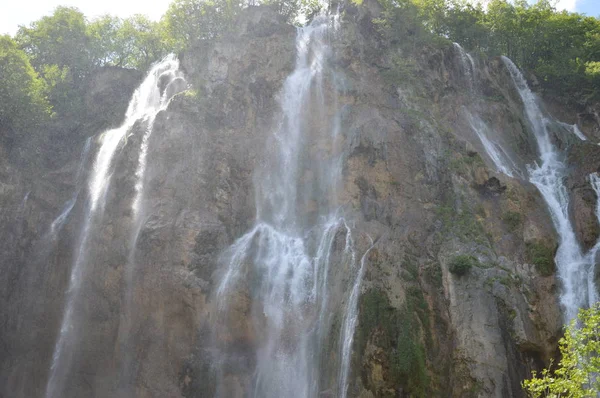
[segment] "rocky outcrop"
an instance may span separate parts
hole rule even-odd
[[[359,234],[359,246],[367,248],[366,235],[377,241],[367,258],[348,394],[353,397],[417,396],[490,397],[521,397],[520,381],[554,357],[562,325],[555,276],[535,263],[532,248],[551,260],[558,240],[538,190],[522,179],[498,174],[463,114],[465,108],[477,111],[508,149],[520,168],[536,156],[518,96],[500,60],[476,60],[480,95],[470,93],[453,46],[425,47],[409,51],[380,37],[371,21],[378,8],[369,2],[362,8],[346,7],[337,32],[330,38],[332,50],[328,64],[334,77],[323,84],[329,92],[338,91],[337,106],[342,110],[340,144],[344,151],[340,202]],[[268,7],[250,7],[240,18],[237,31],[222,40],[182,54],[182,66],[191,87],[173,98],[167,109],[158,114],[149,143],[143,207],[145,216],[133,252],[129,251],[136,165],[144,124],[137,125],[119,150],[100,230],[94,239],[81,314],[81,339],[65,397],[203,397],[215,394],[211,326],[215,316],[214,288],[220,276],[223,251],[252,225],[254,216],[253,172],[268,154],[281,85],[294,66],[294,30]],[[20,172],[0,155],[0,198],[2,271],[8,276],[0,287],[4,304],[0,310],[0,396],[42,397],[61,318],[66,287],[83,214],[83,198],[79,199],[63,230],[48,244],[43,235],[69,197],[80,151],[63,138],[57,141],[70,158],[45,175],[48,181]],[[114,120],[118,103],[107,99],[117,95],[124,111],[122,84],[140,78],[120,70],[106,70],[92,81],[88,97],[93,121],[89,135]],[[247,316],[253,303],[242,289],[234,297],[228,334],[216,336],[248,351],[259,332]],[[592,199],[582,177],[574,177],[570,186],[579,236],[588,244],[597,238],[597,225],[586,224]],[[226,396],[242,396],[251,364],[241,361],[229,365]],[[574,176],[583,176],[600,161],[580,161],[576,145],[571,160]],[[452,272],[450,264],[458,255],[471,258],[474,265],[461,276]],[[322,148],[312,148],[306,159],[317,159]]]

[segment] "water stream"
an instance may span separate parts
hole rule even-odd
[[[335,18],[319,17],[308,26],[298,29],[296,40],[297,53],[296,66],[285,82],[280,95],[281,116],[273,133],[273,153],[269,154],[266,164],[255,172],[256,202],[256,225],[232,245],[222,258],[226,265],[216,292],[219,318],[216,328],[220,380],[217,395],[224,397],[231,395],[230,382],[232,364],[248,363],[246,371],[252,375],[248,385],[249,396],[265,398],[272,397],[314,397],[326,391],[337,396],[346,396],[353,335],[357,320],[358,296],[367,253],[357,263],[352,230],[342,215],[337,199],[343,152],[339,146],[340,115],[335,90],[325,90],[325,85],[336,77],[327,64],[330,51],[328,41],[335,33]],[[238,338],[251,339],[250,352],[235,350],[234,344],[218,340],[231,334],[228,315],[237,308],[238,302],[251,301],[248,324],[252,325],[246,335]],[[319,148],[316,154],[310,151]]]
[[[164,103],[163,96],[164,86],[161,90],[161,76],[167,71],[176,69],[178,65],[174,56],[169,56],[152,67],[144,80],[134,93],[128,107],[123,124],[117,128],[106,131],[100,137],[101,143],[90,173],[87,192],[89,198],[86,204],[85,215],[79,235],[79,242],[74,254],[74,260],[71,270],[62,321],[54,351],[50,373],[46,388],[46,398],[58,398],[63,396],[63,390],[70,371],[74,356],[77,354],[78,341],[86,336],[81,336],[79,332],[80,324],[79,317],[83,304],[82,285],[89,265],[88,252],[91,238],[99,224],[103,214],[106,199],[106,195],[110,182],[112,161],[116,151],[136,122],[141,121],[145,122],[149,132],[152,122]],[[147,141],[147,131],[142,142]]]
[[[504,62],[510,74],[523,102],[526,115],[538,145],[539,161],[528,166],[529,179],[538,189],[546,202],[560,239],[559,245],[555,258],[558,276],[562,284],[562,290],[560,300],[564,310],[564,314],[567,321],[576,317],[579,308],[591,306],[596,299],[596,290],[590,277],[593,273],[593,264],[589,260],[589,256],[584,255],[576,237],[569,215],[569,194],[563,180],[566,175],[566,167],[563,161],[563,154],[554,146],[549,133],[547,119],[540,108],[536,97],[529,88],[522,74],[510,59],[503,57]]]

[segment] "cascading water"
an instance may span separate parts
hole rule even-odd
[[[117,149],[135,123],[141,120],[146,123],[147,129],[142,142],[146,146],[148,135],[154,118],[164,105],[167,89],[161,90],[161,77],[165,72],[177,70],[178,66],[175,56],[170,55],[152,67],[145,79],[134,93],[128,107],[123,124],[117,128],[106,131],[101,136],[101,144],[89,177],[88,193],[89,197],[84,220],[81,229],[79,241],[75,254],[66,297],[65,308],[57,341],[55,346],[50,373],[46,388],[46,398],[62,397],[64,385],[70,371],[73,358],[76,353],[79,339],[83,337],[78,332],[79,325],[78,314],[82,305],[82,286],[89,260],[88,253],[91,237],[102,218],[106,197],[111,175],[111,163]],[[136,187],[136,192],[142,191]],[[141,153],[145,153],[143,147]]]
[[[583,133],[581,131],[576,124],[571,125],[566,123],[561,122],[557,122],[559,125],[569,130],[582,141],[587,141],[587,139]]]
[[[471,113],[465,106],[464,113],[469,124],[480,140],[486,153],[495,166],[497,171],[513,178],[515,174],[519,175],[519,168],[501,145],[492,139],[496,135],[480,117]],[[477,91],[476,72],[475,62],[472,56],[465,51],[458,43],[453,43],[454,47],[458,53],[462,71],[467,83],[470,93]]]
[[[596,244],[590,250],[587,255],[589,264],[590,264],[588,272],[588,299],[589,303],[594,303],[599,300],[597,288],[594,281],[595,277],[595,266],[597,262],[597,256],[600,251],[600,237]],[[600,175],[597,173],[593,173],[589,175],[589,181],[597,196],[596,213],[596,218],[600,224]]]
[[[325,67],[329,51],[328,36],[334,33],[335,18],[318,17],[308,26],[298,29],[296,41],[297,51],[296,68],[286,80],[280,96],[282,116],[274,133],[275,146],[264,167],[256,172],[256,223],[254,228],[236,241],[223,256],[227,266],[216,292],[218,306],[215,333],[217,356],[218,396],[232,396],[231,384],[232,369],[243,363],[251,378],[247,384],[245,396],[264,397],[316,397],[325,390],[345,397],[361,276],[364,271],[365,256],[357,263],[351,229],[339,212],[336,195],[341,177],[341,152],[339,146],[340,113],[336,108],[333,117],[325,113],[328,105],[337,106],[337,98],[327,101],[326,96],[335,90],[323,90],[324,81],[336,75]],[[227,324],[229,315],[245,293],[252,304],[250,313],[253,339],[250,350],[239,352],[231,342],[232,326]],[[327,148],[323,153],[311,153],[315,141],[319,142],[318,148]],[[335,244],[342,236],[345,241],[343,249]],[[335,343],[330,340],[338,333],[342,335]],[[333,322],[334,316],[342,322]]]
[[[561,303],[564,309],[566,321],[575,318],[579,308],[586,307],[595,303],[596,297],[595,287],[590,279],[590,269],[594,266],[589,260],[589,256],[584,256],[576,237],[569,215],[569,196],[568,191],[563,182],[565,175],[565,165],[560,154],[553,144],[547,128],[547,119],[543,114],[534,95],[529,88],[522,74],[510,59],[503,57],[503,61],[508,70],[524,104],[525,112],[537,141],[540,163],[528,166],[529,179],[539,190],[547,204],[554,224],[560,238],[559,248],[555,257],[559,277],[562,283]]]
[[[179,61],[173,54],[163,60],[157,67],[155,73],[157,81],[157,90],[151,95],[158,96],[158,102],[152,112],[147,115],[145,121],[146,126],[142,138],[135,175],[135,194],[132,204],[132,212],[133,216],[129,255],[124,277],[124,296],[123,305],[119,328],[119,336],[121,356],[119,370],[121,388],[129,388],[135,371],[132,350],[131,323],[133,307],[133,293],[134,277],[136,266],[136,246],[140,231],[142,227],[144,218],[144,208],[143,204],[145,184],[145,176],[149,142],[153,129],[155,119],[158,113],[168,107],[170,99],[176,94],[186,89],[187,85],[182,73],[179,69]]]
[[[91,144],[91,137],[86,140],[82,154],[80,158],[80,163],[77,171],[75,180],[76,188],[72,197],[66,202],[60,215],[52,222],[49,233],[52,240],[56,239],[57,234],[58,234],[67,220],[76,203],[81,191],[81,180],[83,176]]]
[[[473,116],[468,110],[464,110],[470,125],[477,135],[483,145],[486,152],[496,167],[497,171],[502,173],[510,177],[514,177],[514,173],[518,171],[518,167],[500,145],[491,141],[488,137],[492,135],[488,126],[477,116]]]
[[[474,91],[476,87],[475,80],[475,72],[476,70],[475,66],[475,62],[472,56],[464,50],[461,45],[455,42],[454,41],[453,45],[459,55],[462,70],[467,82],[470,91]]]

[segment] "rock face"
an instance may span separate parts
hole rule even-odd
[[[326,86],[338,92],[338,107],[343,110],[340,139],[345,150],[340,198],[357,231],[377,239],[366,260],[347,395],[356,397],[439,396],[468,397],[521,397],[520,381],[555,357],[562,324],[558,298],[558,280],[535,265],[533,250],[545,251],[551,262],[558,242],[548,213],[538,191],[523,179],[498,173],[463,111],[476,112],[506,147],[520,171],[537,156],[518,95],[500,60],[476,60],[474,85],[468,82],[456,48],[406,50],[378,36],[371,21],[377,8],[372,4],[360,9],[345,8],[337,32],[332,35],[328,64],[337,78]],[[182,68],[191,87],[173,98],[166,110],[159,112],[148,145],[148,164],[145,176],[144,219],[136,242],[134,272],[129,280],[126,270],[132,256],[126,242],[130,240],[136,164],[144,126],[137,125],[118,152],[101,227],[93,243],[93,259],[85,283],[81,335],[64,397],[208,397],[216,395],[210,332],[215,310],[214,290],[220,274],[222,252],[252,226],[255,218],[253,173],[268,155],[281,85],[294,66],[296,32],[268,7],[250,7],[241,16],[236,32],[218,42],[182,54]],[[58,141],[69,159],[43,173],[38,169],[21,169],[0,146],[0,266],[4,276],[0,285],[0,397],[43,397],[63,312],[65,292],[84,214],[85,185],[63,227],[55,235],[49,227],[78,188],[75,183],[79,163],[89,170],[90,160],[81,159],[83,139],[75,146],[63,136]],[[598,226],[593,216],[595,198],[585,177],[600,166],[595,150],[574,145],[570,153],[573,216],[581,243],[589,248],[598,239]],[[116,115],[111,97],[131,93],[138,76],[113,68],[97,76],[89,88],[90,131],[74,134],[85,138],[108,126],[102,115]],[[251,346],[259,330],[247,319],[252,303],[246,291],[239,291],[232,305],[230,331],[220,338],[234,342],[242,350]],[[229,389],[223,396],[242,397],[252,364],[237,364],[241,368],[226,383]],[[450,264],[462,255],[472,259],[473,265],[463,276],[452,272]],[[595,153],[583,161],[579,150]],[[98,149],[95,139],[90,148],[91,158]]]

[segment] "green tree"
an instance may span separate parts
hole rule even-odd
[[[523,381],[523,387],[533,398],[546,397],[596,398],[600,390],[600,380],[598,376],[600,372],[600,304],[596,304],[593,308],[580,310],[578,319],[572,321],[566,329],[565,335],[559,342],[559,346],[562,357],[557,368],[553,372],[549,369],[543,370],[539,378],[534,371],[532,379]]]
[[[68,67],[75,81],[81,81],[88,75],[94,63],[89,50],[89,38],[86,31],[86,21],[84,16],[77,8],[63,7],[57,7],[52,16],[46,16],[34,22],[28,27],[20,27],[15,38],[20,46],[29,56],[33,66],[39,73],[47,65],[56,65],[60,68]]]
[[[43,80],[39,78],[37,74],[31,65],[27,56],[9,36],[0,36],[0,76],[2,76],[2,84],[0,84],[0,136],[11,140],[17,138],[18,134],[24,133],[31,129],[36,128],[50,117],[51,109],[46,97],[46,87]]]
[[[164,27],[161,23],[152,21],[143,15],[137,14],[123,21],[122,25],[116,30],[115,35],[116,49],[115,53],[119,55],[118,59],[119,61],[118,66],[132,67],[141,70],[147,69],[152,63],[161,58],[168,52],[168,41],[165,35]]]
[[[235,19],[239,13],[242,7],[242,3],[237,0],[174,0],[171,4],[163,17],[163,21],[167,34],[172,40],[174,48],[180,50],[194,45],[199,42],[203,41],[216,39],[231,28]]]

